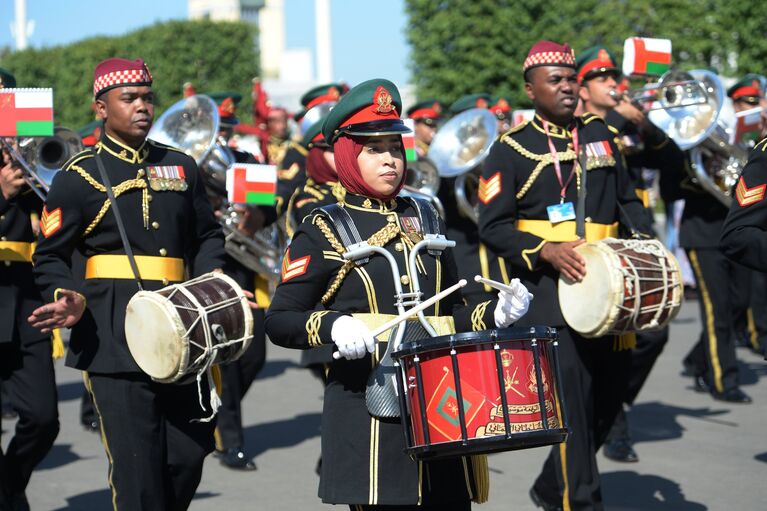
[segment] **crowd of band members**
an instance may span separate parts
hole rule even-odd
[[[620,221],[624,235],[655,236],[646,169],[658,170],[660,195],[665,202],[685,200],[678,239],[692,266],[701,319],[701,336],[683,362],[698,391],[735,404],[752,401],[739,387],[735,348],[742,338],[757,352],[767,344],[767,303],[764,295],[766,250],[763,184],[767,181],[764,141],[755,146],[742,177],[747,197],[734,199],[729,213],[689,176],[689,158],[637,105],[611,92],[620,89],[620,73],[614,56],[603,46],[586,49],[575,58],[569,47],[545,41],[533,47],[524,67],[525,90],[536,111],[532,119],[511,126],[511,101],[481,93],[465,95],[448,107],[435,98],[414,103],[405,114],[414,119],[417,157],[428,158],[429,145],[448,115],[485,107],[497,116],[499,135],[481,169],[483,182],[499,181],[492,193],[480,191],[478,224],[457,207],[452,179],[443,179],[437,196],[443,205],[446,235],[458,244],[452,253],[459,276],[473,282],[463,293],[469,304],[496,299],[490,288],[473,284],[474,274],[509,283],[516,276],[536,297],[517,325],[547,325],[559,328],[571,435],[566,445],[554,447],[529,495],[544,509],[600,509],[602,502],[596,453],[602,446],[607,457],[619,461],[638,461],[629,436],[629,411],[668,339],[668,329],[637,335],[634,350],[616,349],[612,340],[584,341],[557,312],[556,279],[559,273],[578,281],[586,270],[575,249],[584,240],[555,238],[545,228],[546,206],[576,197],[576,181],[558,182],[553,172],[543,174],[520,196],[519,187],[529,179],[534,161],[525,154],[548,155],[550,145],[563,152],[574,144],[606,141],[616,158],[590,175],[587,214],[592,223],[610,226]],[[87,391],[83,396],[83,426],[101,433],[110,461],[110,480],[115,509],[153,509],[142,494],[160,495],[158,509],[186,509],[194,494],[205,455],[214,450],[223,465],[240,470],[256,469],[243,441],[241,402],[266,359],[264,308],[254,309],[255,339],[243,359],[222,368],[223,401],[215,434],[211,423],[189,423],[197,397],[189,386],[164,387],[143,376],[109,323],[124,317],[124,306],[135,291],[132,280],[89,279],[87,270],[99,253],[120,253],[116,225],[109,215],[91,225],[105,194],[84,175],[97,176],[95,155],[100,154],[116,181],[134,177],[148,163],[185,166],[193,190],[181,205],[150,194],[153,226],[165,236],[129,222],[129,238],[142,252],[196,261],[194,274],[221,267],[245,289],[257,293],[258,276],[226,255],[215,219],[221,200],[203,176],[195,183],[196,164],[184,155],[146,140],[147,123],[126,127],[119,124],[130,108],[152,122],[151,78],[143,62],[112,59],[95,76],[126,67],[142,74],[141,80],[94,89],[102,121],[83,128],[83,142],[91,148],[70,160],[55,181],[45,206],[25,184],[21,170],[3,152],[0,205],[2,300],[0,306],[3,398],[18,417],[15,435],[0,461],[0,509],[27,509],[25,489],[33,470],[51,448],[59,429],[50,337],[55,326],[75,327],[69,345],[67,364],[84,371]],[[310,228],[317,224],[316,208],[340,202],[365,211],[367,194],[339,182],[332,131],[323,130],[325,118],[305,128],[301,139],[289,138],[287,110],[272,107],[267,113],[264,150],[258,156],[234,148],[237,162],[278,165],[277,201],[274,207],[241,207],[239,229],[249,235],[278,220],[291,236],[302,233],[312,247],[324,239]],[[380,496],[350,488],[345,494],[329,471],[320,486],[323,501],[365,506],[422,504],[419,485],[399,492],[382,479]],[[736,111],[764,104],[765,92],[757,76],[747,75],[727,91]],[[330,390],[346,376],[327,370],[334,365],[328,345],[303,352],[302,360]],[[301,98],[302,109],[295,121],[319,104],[341,101],[350,87],[335,82],[313,88]],[[238,93],[209,93],[219,106],[222,138],[230,141],[237,125]],[[273,337],[292,339],[278,344],[306,347],[275,313]],[[147,214],[141,202],[123,200],[121,206],[134,219]],[[198,218],[179,223],[171,212],[191,206]],[[385,216],[401,206],[386,205],[397,193],[376,197]],[[130,422],[121,420],[139,406],[156,410]],[[0,69],[0,87],[16,87],[12,73]],[[373,234],[379,219],[362,215],[357,221]],[[323,442],[323,457],[338,465],[336,448]],[[121,85],[140,90],[126,99],[117,94]],[[331,338],[332,315],[317,332]],[[565,177],[574,173],[573,160],[560,162]],[[133,442],[138,437],[148,446],[138,457]],[[474,488],[469,485],[457,498],[468,503]],[[199,244],[189,248],[183,235],[192,232]],[[434,467],[448,482],[454,469]],[[162,424],[163,435],[140,433]],[[61,301],[67,302],[60,312],[44,310]],[[163,287],[163,279],[150,280],[149,290]],[[79,321],[57,318],[73,311]],[[341,434],[354,437],[358,432],[341,428]],[[344,401],[331,393],[331,404]],[[283,299],[280,312],[289,314]],[[154,459],[165,450],[167,459]],[[358,467],[345,467],[359,475]]]

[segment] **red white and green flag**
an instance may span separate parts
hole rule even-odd
[[[756,107],[735,114],[736,120],[735,130],[733,132],[731,143],[736,144],[746,144],[750,142],[758,142],[761,132],[761,125],[762,107]]]
[[[402,134],[402,137],[406,158],[408,162],[412,162],[417,161],[418,158],[416,149],[415,132],[415,121],[412,119],[404,119],[403,121],[406,126],[410,128],[411,132]]]
[[[13,137],[22,136],[26,137],[47,136],[53,136],[53,92],[51,88],[37,89],[20,89],[10,88],[8,89],[0,89],[0,136],[7,137]]]
[[[627,76],[644,76],[653,75],[660,76],[670,69],[672,53],[671,39],[661,39],[634,37],[626,39],[624,45],[623,68],[623,74]]]
[[[226,185],[229,203],[260,205],[270,206],[275,204],[276,197],[277,170],[275,165],[251,164],[234,164],[226,170]]]

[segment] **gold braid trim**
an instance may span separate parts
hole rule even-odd
[[[106,193],[106,188],[102,184],[97,181],[84,169],[78,165],[73,164],[69,168],[70,170],[74,170],[82,177],[92,186],[102,193]]]
[[[377,232],[372,235],[366,242],[372,246],[382,247],[397,236],[400,232],[399,225],[392,223],[387,223],[387,225]],[[328,289],[322,297],[321,301],[325,306],[329,302],[338,290],[345,277],[354,266],[354,261],[346,260],[340,269],[334,280]],[[317,226],[326,238],[334,250],[340,254],[345,253],[345,248],[338,240],[325,220],[319,216],[315,216],[313,223]]]
[[[484,315],[488,306],[492,302],[488,300],[484,302],[479,303],[473,310],[471,315],[472,327],[474,331],[481,331],[487,329],[486,325],[484,321]]]
[[[115,198],[119,197],[123,193],[135,189],[142,189],[142,206],[145,228],[148,221],[148,203],[147,182],[141,179],[134,179],[124,181],[116,186],[112,187]],[[111,205],[109,198],[107,198],[96,217],[86,229],[82,237],[87,236],[98,224],[101,221]],[[103,192],[107,190],[101,185],[97,183],[101,187]]]
[[[324,195],[323,193],[312,186],[308,185],[304,187],[304,191],[310,195],[311,195],[319,200],[320,200],[324,199]]]
[[[530,151],[525,148],[510,136],[504,135],[501,140],[505,143],[509,145],[524,157],[534,160],[539,162],[533,170],[527,180],[515,196],[518,201],[526,194],[544,168],[548,165],[553,164],[554,160],[551,153],[545,154],[537,154]],[[560,161],[572,161],[577,159],[577,155],[571,148],[566,151],[557,153],[558,157]],[[580,176],[579,170],[577,175],[579,183]]]
[[[306,323],[306,327],[308,342],[311,347],[319,347],[322,343],[319,334],[322,318],[330,312],[326,310],[327,311],[318,311],[311,313]]]
[[[335,182],[332,187],[332,193],[339,203],[345,201],[346,190],[340,182]]]

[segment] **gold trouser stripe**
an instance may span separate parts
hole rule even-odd
[[[650,208],[650,197],[649,190],[647,189],[635,188],[635,192],[637,196],[642,202],[645,208]]]
[[[706,283],[704,279],[701,271],[696,250],[689,250],[689,258],[698,281],[704,304],[705,316],[708,335],[709,349],[711,356],[711,362],[713,373],[715,389],[720,393],[724,391],[722,379],[722,370],[719,360],[717,348],[718,344],[716,334],[714,328],[714,316],[713,307]]]
[[[569,483],[567,467],[566,445],[568,441],[566,441],[559,444],[560,461],[564,486],[562,500],[563,510],[570,511],[571,509],[569,501]],[[553,388],[555,401],[557,412],[557,417],[562,418],[563,416],[560,399],[556,384]]]
[[[255,277],[255,285],[254,289],[255,300],[259,307],[264,308],[264,309],[269,307],[271,299],[269,288],[269,280],[257,274]]]
[[[423,502],[423,470],[424,466],[422,461],[417,461],[418,467],[418,500],[417,504],[422,506]]]
[[[747,326],[749,333],[749,340],[751,345],[753,349],[758,351],[759,349],[758,335],[753,315],[753,310],[750,306],[747,310]]]
[[[378,459],[379,421],[375,417],[371,417],[370,442],[369,476],[369,505],[378,505]]]
[[[180,282],[184,280],[184,259],[154,256],[135,256],[140,276],[143,280],[156,280],[161,281],[165,279],[171,282]],[[86,279],[104,278],[109,279],[135,279],[134,274],[131,268],[129,258],[125,255],[102,254],[91,257],[87,259],[85,275]]]
[[[553,224],[547,220],[539,220],[521,219],[516,222],[516,228],[520,231],[531,233],[549,242],[561,242],[574,241],[578,239],[575,233],[576,225],[576,221],[566,221],[555,224]],[[590,242],[600,240],[609,237],[616,237],[618,234],[618,222],[611,224],[603,224],[588,222],[585,224],[586,232],[586,240]]]
[[[116,502],[117,498],[117,490],[113,483],[113,458],[108,443],[107,437],[105,432],[103,416],[100,412],[96,397],[93,391],[88,372],[82,372],[85,386],[90,395],[99,420],[101,438],[105,449],[109,464],[108,477],[108,483],[112,493],[112,500],[113,510],[117,511],[117,506]]]
[[[32,262],[32,255],[36,247],[36,243],[29,242],[7,241],[0,241],[0,261],[19,262]]]

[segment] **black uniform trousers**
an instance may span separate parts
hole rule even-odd
[[[253,310],[254,323],[253,338],[246,352],[237,360],[229,364],[220,366],[222,382],[222,389],[221,396],[222,404],[218,411],[217,428],[220,442],[217,448],[222,451],[234,448],[241,448],[244,444],[241,407],[241,402],[265,362],[266,356],[266,338],[264,328],[264,313],[262,309]]]
[[[751,299],[749,308],[747,312],[747,318],[748,340],[752,349],[758,352],[763,352],[767,347],[767,273],[762,272],[755,270],[751,270],[751,275],[750,282],[751,286],[750,293]]]
[[[350,505],[350,511],[445,511],[446,509],[444,505],[424,505],[420,506],[416,505],[405,505],[401,506],[393,505],[358,505]],[[449,511],[471,511],[471,502],[455,502],[450,504]]]
[[[700,249],[687,249],[686,252],[694,273],[699,294],[699,303],[703,329],[699,340],[685,358],[685,365],[691,368],[696,376],[703,376],[712,392],[723,393],[738,386],[738,373],[733,334],[732,311],[733,307],[729,286],[734,264],[716,248],[702,248]]]
[[[50,340],[47,336],[35,341],[27,341],[20,343],[0,343],[0,361],[2,361],[2,383],[7,392],[11,405],[18,415],[15,432],[0,462],[3,489],[8,493],[23,493],[34,469],[48,453],[54,442],[59,430],[56,387]]]
[[[208,415],[199,408],[197,383],[180,385],[153,382],[147,375],[137,373],[107,374],[83,373],[101,421],[102,438],[109,462],[109,482],[112,493],[113,508],[118,511],[180,511],[188,509],[201,478],[204,457],[214,449],[213,433],[215,422],[193,422],[194,418]],[[208,396],[207,385],[202,385],[203,396]]]
[[[553,446],[534,485],[536,491],[547,504],[561,505],[567,500],[571,510],[598,510],[603,509],[596,453],[606,439],[615,417],[621,407],[629,377],[630,350],[614,351],[614,336],[592,339],[583,338],[568,327],[559,328],[559,355],[564,402],[570,433],[565,443]]]

